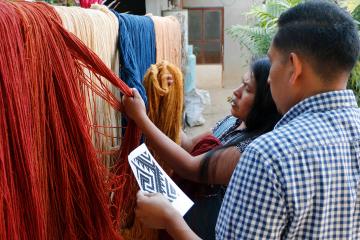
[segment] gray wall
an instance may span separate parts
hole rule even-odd
[[[172,1],[174,5],[172,6],[169,5],[169,1],[167,0],[147,0],[145,1],[146,5],[146,13],[151,13],[156,16],[161,16],[161,11],[165,10],[169,10],[176,7],[174,6],[176,5],[180,6],[180,0]]]
[[[160,16],[161,12],[161,5],[160,1],[156,1],[146,0],[146,13],[152,13],[153,15]]]
[[[183,0],[183,8],[206,7],[224,7],[224,27],[225,29],[235,24],[246,24],[246,17],[242,14],[248,12],[251,7],[255,2],[259,2],[259,0],[192,0]],[[224,76],[223,83],[226,85],[224,86],[237,84],[240,79],[242,74],[247,70],[247,63],[250,57],[249,52],[245,49],[241,49],[240,45],[225,34],[224,35]]]

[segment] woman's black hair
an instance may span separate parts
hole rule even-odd
[[[268,78],[271,65],[269,59],[265,57],[253,61],[250,67],[251,75],[254,79],[256,83],[256,88],[254,102],[252,107],[245,121],[246,128],[246,132],[250,134],[250,133],[261,134],[272,130],[275,125],[280,118],[280,115],[273,100],[268,82]]]
[[[206,154],[202,160],[200,170],[200,180],[207,182],[207,176],[209,163],[209,159],[219,150],[234,146],[235,146],[240,142],[246,139],[258,136],[272,130],[281,117],[277,110],[276,106],[273,100],[268,82],[267,82],[271,65],[269,59],[266,57],[253,60],[250,66],[251,77],[253,77],[256,83],[256,87],[254,101],[253,105],[245,121],[246,129],[244,130],[244,134],[241,134],[230,142],[218,148],[213,149]]]

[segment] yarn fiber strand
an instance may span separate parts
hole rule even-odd
[[[165,60],[175,65],[181,69],[181,29],[180,24],[176,18],[172,16],[163,17],[155,16],[150,16],[154,22],[156,38],[156,64],[164,60]]]
[[[77,36],[83,43],[97,54],[109,69],[110,67],[115,74],[119,70],[117,45],[118,33],[118,21],[116,17],[107,7],[93,3],[92,9],[86,9],[78,7],[70,7],[56,6],[54,7],[61,18],[64,28]],[[114,110],[108,102],[97,95],[90,89],[83,89],[89,116],[91,123],[94,126],[91,131],[92,142],[100,154],[107,167],[110,169],[114,163],[112,154],[101,154],[104,153],[111,153],[113,149],[118,147],[121,143],[121,116],[118,111]],[[101,80],[112,93],[116,96],[120,96],[120,93],[107,79],[103,78]],[[97,77],[85,68],[85,72],[92,82],[97,82]]]
[[[155,41],[155,33],[153,21],[147,16],[137,16],[129,14],[121,14],[113,11],[117,17],[119,22],[119,40],[120,72],[121,79],[127,83],[129,87],[137,89],[142,97],[145,103],[147,103],[146,94],[142,82],[145,74],[150,65],[155,63],[156,58]]]

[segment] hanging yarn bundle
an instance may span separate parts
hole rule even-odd
[[[156,62],[161,62],[159,61],[165,60],[175,65],[181,69],[181,28],[179,23],[177,19],[172,16],[162,17],[154,16],[150,16],[154,22],[156,38]]]
[[[54,6],[62,21],[64,28],[76,35],[81,40],[100,57],[103,62],[110,68],[115,71],[118,67],[118,50],[117,48],[119,24],[116,16],[105,6],[97,4],[93,4],[90,9],[85,9],[77,7],[70,7]]]
[[[130,88],[137,88],[145,103],[147,102],[146,95],[142,82],[144,74],[151,64],[154,64],[156,59],[155,36],[154,25],[153,21],[148,16],[137,16],[129,14],[120,14],[114,11],[115,15],[118,17],[119,23],[119,36],[120,76]]]
[[[117,18],[115,14],[109,9],[106,6],[97,4],[92,4],[91,9],[98,10],[100,11],[92,11],[95,15],[97,14],[103,16],[100,12],[104,13],[107,17],[102,17],[98,20],[102,19],[102,22],[98,23],[98,27],[95,30],[98,34],[104,36],[97,39],[102,39],[102,41],[98,41],[97,44],[99,50],[95,50],[97,54],[100,58],[109,59],[111,64],[110,68],[116,73],[120,72],[119,71],[119,56],[118,45],[119,23]],[[95,20],[100,18],[95,16],[95,17],[91,18]],[[101,53],[105,51],[109,51],[106,53]],[[108,64],[108,63],[105,59],[105,63]],[[105,54],[103,58],[103,54]],[[108,45],[110,46],[103,46]]]
[[[91,123],[86,112],[86,102],[81,89],[89,88],[110,103],[113,108],[121,110],[121,103],[98,77],[98,82],[93,82],[83,71],[84,66],[96,75],[105,77],[126,95],[131,95],[131,90],[110,71],[99,58],[82,43],[78,38],[64,30],[56,13],[49,5],[43,3],[11,2],[0,0],[0,150],[0,183],[1,187],[0,202],[0,239],[110,239],[121,239],[116,230],[121,216],[111,216],[109,209],[109,192],[118,193],[127,188],[121,182],[109,181],[116,176],[108,176],[103,164],[99,160],[91,141],[90,132]],[[120,152],[120,156],[116,170],[119,176],[131,173],[129,167],[123,163],[131,149],[138,145],[139,133],[130,120]],[[123,198],[118,201],[118,213],[127,199]],[[115,217],[117,222],[112,223],[111,217]]]
[[[92,4],[92,9],[85,9],[78,7],[69,7],[55,6],[55,9],[61,18],[64,27],[75,35],[99,56],[104,63],[115,72],[118,72],[118,51],[117,47],[118,31],[118,21],[116,17],[107,7],[96,4]],[[92,125],[97,127],[92,129],[91,136],[95,147],[101,153],[110,153],[113,148],[121,144],[120,140],[121,134],[121,118],[120,114],[111,108],[110,104],[98,96],[89,89],[84,89],[87,103],[87,108]],[[118,97],[120,92],[104,78],[101,78],[102,82]],[[110,154],[103,154],[102,157],[108,168],[112,166],[113,162]],[[85,73],[96,83],[97,77],[85,68]]]
[[[114,11],[113,12],[118,19],[119,25],[118,43],[120,68],[120,77],[129,87],[136,88],[146,103],[147,100],[145,91],[142,82],[143,77],[148,67],[155,62],[155,56],[156,52],[155,47],[155,34],[153,22],[149,17],[143,16],[138,16],[127,14],[120,14]],[[157,231],[151,229],[143,228],[139,222],[134,222],[134,209],[136,205],[136,193],[138,190],[138,186],[135,178],[131,172],[127,175],[126,175],[122,181],[127,186],[125,188],[113,197],[113,203],[115,206],[119,205],[123,207],[115,209],[113,214],[121,217],[122,221],[120,224],[124,238],[129,239],[157,239]],[[126,126],[127,124],[123,118],[122,126]],[[124,134],[127,135],[127,129]],[[128,197],[127,201],[123,200]]]
[[[183,78],[180,69],[176,66],[166,61],[162,61],[151,66],[144,77],[144,84],[148,97],[148,115],[151,121],[166,135],[171,139],[178,144],[180,144],[180,133],[182,125],[183,101]],[[158,162],[168,174],[171,174],[171,169],[163,162]]]
[[[186,71],[188,54],[188,15],[186,11],[186,15],[183,10],[178,11],[174,10],[176,11],[167,11],[163,12],[164,16],[172,16],[176,18],[180,25],[181,39],[181,68],[180,68],[184,76],[186,75]]]

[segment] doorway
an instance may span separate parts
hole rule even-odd
[[[200,85],[205,84],[213,84],[219,83],[222,87],[223,83],[222,78],[223,78],[224,62],[224,45],[223,47],[224,39],[224,8],[188,8],[189,18],[189,44],[193,45],[194,53],[196,55],[197,63],[197,74]]]

